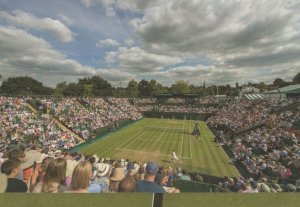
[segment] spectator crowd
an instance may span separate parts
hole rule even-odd
[[[41,108],[46,109],[42,114],[31,109],[27,102],[31,98],[0,97],[0,163],[1,169],[0,180],[0,192],[25,192],[38,193],[42,192],[55,193],[63,192],[86,193],[135,192],[177,193],[181,191],[173,185],[176,179],[187,181],[204,182],[203,177],[197,173],[190,173],[183,169],[159,166],[154,162],[141,163],[124,159],[118,160],[74,153],[69,153],[69,150],[80,142],[79,138],[88,139],[95,136],[98,129],[115,124],[124,120],[136,120],[142,117],[140,111],[156,110],[161,112],[202,113],[215,113],[206,121],[214,132],[221,145],[228,147],[232,155],[228,162],[243,166],[250,175],[246,177],[236,178],[225,177],[213,183],[228,191],[246,193],[269,192],[291,192],[300,191],[300,146],[299,142],[300,130],[294,127],[295,123],[300,121],[299,107],[293,110],[284,110],[296,101],[292,100],[261,100],[257,101],[241,100],[228,100],[221,102],[222,106],[198,107],[182,105],[182,99],[171,99],[168,105],[157,105],[153,99],[134,100],[135,105],[131,104],[127,98],[39,98]],[[210,97],[202,100],[200,104],[220,104],[220,101]]]
[[[228,147],[231,153],[231,157],[230,162],[246,170],[249,175],[257,180],[261,179],[270,181],[277,180],[275,184],[292,185],[299,185],[300,171],[300,130],[294,127],[294,123],[299,121],[299,104],[295,106],[293,110],[289,110],[287,106],[295,104],[294,100],[264,100],[258,101],[240,100],[236,100],[229,105],[223,108],[214,116],[207,121],[209,126],[214,130],[217,137],[220,141],[222,145]]]

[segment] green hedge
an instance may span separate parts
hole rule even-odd
[[[65,193],[51,194],[42,193],[38,194],[34,193],[4,193],[0,195],[0,206],[3,207],[96,207],[100,206],[107,207],[111,207],[128,206],[132,207],[151,206],[153,194],[149,193],[121,193],[109,193],[93,194],[79,193],[75,194],[71,193]]]
[[[227,191],[219,186],[211,184],[205,183],[201,183],[192,181],[188,181],[179,179],[174,179],[173,183],[174,187],[178,188],[181,192],[225,192]]]

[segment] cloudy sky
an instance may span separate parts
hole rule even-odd
[[[124,87],[130,79],[156,79],[164,84],[169,85],[179,79],[201,86],[204,80],[209,84],[227,84],[264,81],[269,83],[279,77],[289,81],[300,69],[300,0],[223,0],[62,0],[0,0],[0,74],[5,78],[13,76],[30,76],[50,86],[54,86],[59,82],[65,81],[70,82],[86,76],[99,75],[117,85],[121,82]]]

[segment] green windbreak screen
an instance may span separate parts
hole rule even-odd
[[[106,207],[121,207],[125,206],[132,207],[151,207],[152,205],[153,193],[118,193],[96,194],[83,194],[85,193],[77,194],[66,193],[54,194],[34,194],[24,193],[20,194],[14,193],[15,194],[9,193],[0,194],[0,206],[3,207],[99,207],[97,206]]]
[[[262,193],[252,194],[230,193],[180,193],[178,194],[165,194],[163,200],[163,207],[207,207],[211,206],[216,207],[218,206],[223,207],[253,207],[257,206],[262,207],[293,207],[300,206],[300,195],[297,193],[282,193],[272,194]]]

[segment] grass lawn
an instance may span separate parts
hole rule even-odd
[[[111,134],[105,138],[99,141],[81,149],[79,153],[85,153],[91,155],[96,154],[101,157],[109,157],[113,159],[118,159],[127,158],[131,160],[140,161],[141,163],[152,160],[157,162],[161,165],[170,165],[174,167],[180,167],[186,169],[216,176],[239,176],[239,173],[233,165],[227,163],[228,158],[221,146],[213,141],[213,135],[204,122],[200,122],[201,137],[197,139],[191,135],[194,125],[194,121],[190,120],[180,120],[154,119],[144,118],[144,119],[120,131]],[[172,149],[175,149],[177,155],[183,163],[181,164],[174,164],[170,161]]]

